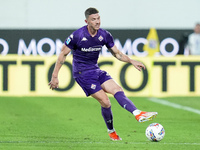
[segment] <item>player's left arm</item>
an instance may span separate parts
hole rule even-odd
[[[126,55],[121,52],[116,46],[115,44],[112,48],[109,48],[109,50],[112,54],[113,56],[119,60],[124,62],[131,63],[134,67],[140,71],[143,69],[141,68],[145,69],[144,63],[143,65],[141,62],[140,62],[132,59]]]

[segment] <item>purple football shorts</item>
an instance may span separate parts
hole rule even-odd
[[[92,70],[84,71],[77,77],[75,78],[76,82],[80,85],[84,92],[85,92],[86,96],[90,96],[90,95],[95,93],[102,89],[101,84],[110,79],[112,79],[112,77],[105,71],[99,70],[101,69],[95,69],[97,70]]]

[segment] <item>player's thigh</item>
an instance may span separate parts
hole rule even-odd
[[[109,108],[111,105],[110,101],[108,97],[104,91],[105,90],[101,90],[93,94],[90,95],[97,100],[101,105],[103,107]]]
[[[119,86],[113,79],[109,79],[111,80],[108,80],[101,84],[101,86],[104,91],[113,95],[119,91],[123,91],[124,90],[120,87],[122,86]]]

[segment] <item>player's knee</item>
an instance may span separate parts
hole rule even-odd
[[[118,91],[123,91],[123,88],[119,86]]]
[[[114,95],[115,94],[118,92],[123,91],[123,88],[119,86],[114,89],[112,94]]]
[[[103,100],[100,102],[102,107],[107,108],[109,108],[111,105],[111,103],[109,99],[107,100]]]

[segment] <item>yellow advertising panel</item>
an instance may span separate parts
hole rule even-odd
[[[107,71],[112,76],[114,80],[122,86],[127,96],[152,96],[156,97],[173,96],[200,96],[200,57],[196,56],[184,57],[186,56],[178,56],[174,57],[131,57],[144,63],[146,67],[146,70],[140,72],[135,69],[132,65],[119,61],[113,57],[100,57],[99,62],[100,68]],[[65,64],[62,67],[59,74],[59,89],[51,91],[48,86],[57,56],[48,57],[34,56],[28,56],[8,55],[6,56],[0,56],[0,96],[67,96],[71,97],[86,96],[82,90],[74,80],[72,76],[72,56],[67,57]]]
[[[160,49],[159,40],[157,32],[155,28],[150,28],[150,30],[147,36],[147,42],[143,47],[144,51],[147,51],[149,56],[154,56],[157,52],[161,51],[158,49]]]

